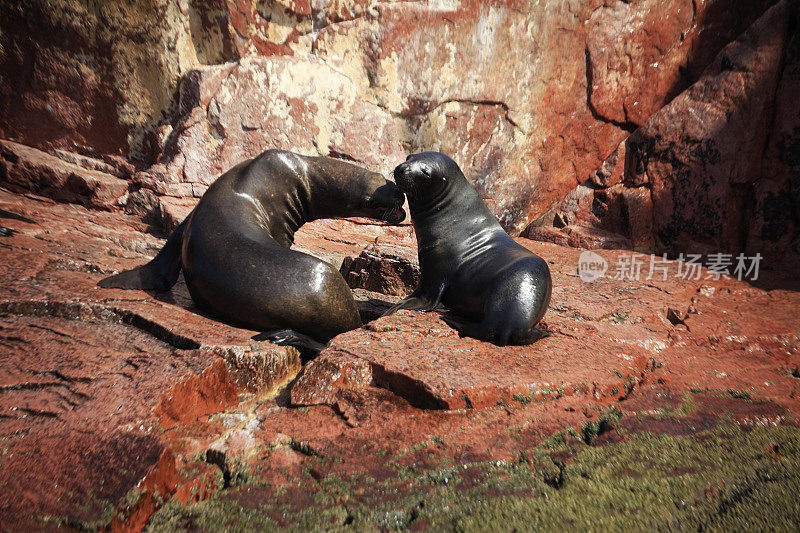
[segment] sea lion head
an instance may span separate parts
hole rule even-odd
[[[396,167],[394,171],[395,180],[401,191],[407,195],[410,201],[425,198],[435,198],[444,192],[464,176],[457,164],[450,157],[438,152],[424,152],[408,156],[407,160]]]
[[[392,224],[397,224],[405,219],[406,214],[403,208],[405,197],[397,185],[380,174],[344,161],[327,158],[317,158],[317,181],[325,184],[320,195],[322,205],[318,205],[318,218],[345,216],[363,217],[386,221]]]
[[[363,206],[357,210],[357,216],[362,216],[385,221],[391,224],[397,224],[401,222],[405,219],[406,214],[403,208],[405,196],[396,184],[387,180],[381,176],[377,175],[380,179],[371,187],[372,190],[363,197]]]

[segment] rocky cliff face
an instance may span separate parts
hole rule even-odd
[[[594,174],[527,230],[531,237],[562,242],[638,249],[649,252],[677,254],[685,252],[705,254],[718,252],[762,254],[767,267],[793,269],[800,265],[800,242],[798,238],[798,162],[800,130],[800,94],[797,86],[799,37],[796,5],[782,1],[765,12],[748,30],[722,49],[700,75],[697,81],[650,117],[616,149]]]
[[[597,238],[574,238],[576,234],[612,232],[610,242],[626,242],[655,252],[711,248],[735,252],[769,248],[775,258],[796,242],[797,208],[792,136],[797,127],[792,47],[797,3],[785,0],[765,15],[774,1],[690,0],[651,1],[565,0],[556,2],[476,1],[373,2],[362,0],[142,0],[134,2],[98,2],[87,0],[43,0],[3,9],[0,39],[0,137],[47,150],[66,149],[90,155],[125,154],[146,172],[133,179],[132,211],[178,216],[190,207],[212,178],[244,158],[271,147],[349,158],[386,173],[407,151],[440,150],[453,156],[511,234],[520,234],[536,221],[533,237],[597,243]],[[641,175],[621,180],[650,190],[638,191],[601,178],[603,193],[626,210],[629,221],[587,216],[568,233],[552,230],[552,217],[540,219],[578,185],[623,160],[613,172]],[[697,188],[696,202],[677,207],[674,200]],[[702,165],[724,166],[706,178]]]

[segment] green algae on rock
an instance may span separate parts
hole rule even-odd
[[[402,485],[414,485],[414,490],[406,491],[393,479],[368,484],[359,476],[347,480],[337,475],[301,481],[319,484],[320,493],[335,497],[313,498],[312,502],[276,504],[271,486],[239,486],[232,492],[219,493],[207,501],[189,505],[168,504],[153,516],[148,527],[150,531],[232,528],[245,530],[286,525],[292,529],[334,529],[345,525],[361,529],[402,529],[422,527],[437,530],[481,531],[489,529],[530,530],[566,526],[616,530],[673,529],[685,530],[786,529],[800,518],[800,506],[795,497],[800,487],[800,428],[791,426],[743,428],[730,423],[691,435],[675,436],[645,431],[629,434],[624,442],[590,447],[580,439],[551,440],[534,448],[520,460],[455,464],[436,470],[421,471]],[[251,490],[259,493],[260,501],[247,495]]]

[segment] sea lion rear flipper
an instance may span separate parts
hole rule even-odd
[[[177,281],[181,268],[180,252],[183,234],[190,217],[187,217],[170,236],[155,258],[146,264],[103,279],[98,282],[98,286],[105,288],[136,289],[165,291],[170,289]]]
[[[311,337],[295,331],[291,329],[284,329],[282,330],[264,332],[257,335],[253,336],[253,340],[261,341],[268,340],[275,344],[292,346],[297,348],[304,352],[304,355],[314,357],[327,346],[315,340]]]

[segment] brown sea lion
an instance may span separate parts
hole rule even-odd
[[[210,186],[196,207],[169,238],[156,257],[147,264],[99,281],[101,287],[167,290],[173,286],[182,270],[192,298],[203,309],[231,323],[266,332],[265,338],[284,344],[291,344],[316,353],[335,335],[359,327],[361,322],[352,294],[339,272],[326,262],[307,254],[289,249],[296,231],[306,222],[323,218],[361,216],[397,223],[404,219],[403,195],[395,184],[376,173],[343,161],[322,157],[309,157],[278,150],[269,150],[230,169]]]

